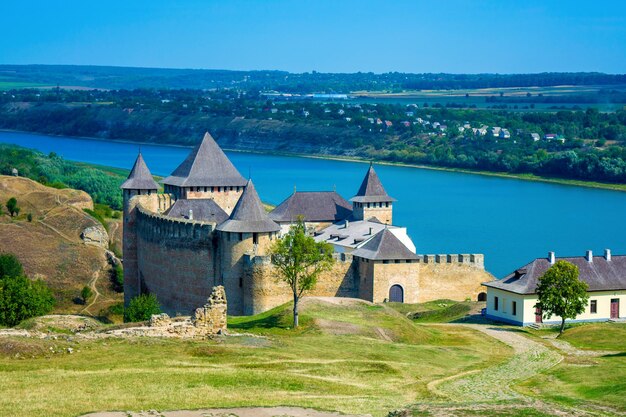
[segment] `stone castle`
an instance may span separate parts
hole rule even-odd
[[[418,255],[406,229],[393,225],[393,207],[397,200],[388,195],[374,169],[371,165],[356,195],[348,202],[335,191],[313,192],[294,192],[270,213],[266,211],[251,180],[244,179],[208,132],[202,141],[163,183],[162,194],[140,153],[127,180],[122,185],[124,204],[123,242],[125,304],[140,293],[155,293],[164,311],[171,315],[187,315],[197,307],[204,305],[214,286],[223,286],[228,300],[228,315],[258,314],[292,299],[290,289],[278,279],[268,254],[270,245],[290,228],[301,215],[315,240],[331,243],[335,249],[333,269],[319,277],[316,287],[309,294],[318,296],[355,297],[374,302],[392,301],[414,303],[446,298],[459,300],[484,298],[480,283],[493,279],[484,269],[483,254],[461,254]]]

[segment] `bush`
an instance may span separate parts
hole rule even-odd
[[[93,293],[92,289],[88,286],[85,286],[81,291],[81,297],[83,300],[83,304],[87,304],[88,299],[92,297]]]
[[[124,322],[136,322],[149,320],[152,315],[161,313],[161,309],[155,294],[143,294],[131,299],[131,300],[128,306],[124,311]]]
[[[17,201],[15,197],[12,197],[7,201],[6,206],[8,211],[11,217],[12,217],[19,214],[20,209],[17,205]]]
[[[15,255],[11,254],[0,254],[0,280],[5,277],[15,277],[24,275],[23,267],[20,262]]]
[[[122,265],[118,263],[118,264],[113,267],[112,272],[112,279],[113,289],[117,292],[123,292],[124,282],[124,273]]]
[[[29,213],[28,212],[27,217],[28,222],[32,222],[33,217],[32,214],[33,213]]]
[[[11,277],[6,276],[0,280],[0,324],[8,326],[14,326],[26,319],[47,314],[51,311],[54,305],[54,298],[50,290],[42,280],[32,281],[23,275]]]

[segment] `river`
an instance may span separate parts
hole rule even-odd
[[[497,277],[501,277],[537,257],[544,257],[551,249],[559,256],[582,256],[588,248],[598,254],[605,248],[611,248],[614,254],[626,254],[626,193],[622,192],[452,172],[386,165],[374,165],[389,194],[398,200],[394,207],[394,224],[407,227],[419,253],[484,253],[487,269]],[[251,176],[263,201],[276,205],[290,195],[296,186],[299,191],[335,189],[348,200],[356,193],[368,167],[365,163],[235,152],[226,152],[244,177]],[[139,148],[138,144],[9,132],[0,132],[0,142],[16,144],[48,153],[53,151],[67,159],[127,169],[131,168]],[[143,144],[140,149],[153,174],[167,176],[189,153],[189,148]]]

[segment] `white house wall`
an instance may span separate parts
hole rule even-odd
[[[520,325],[527,325],[535,323],[535,305],[537,301],[536,295],[522,295],[488,287],[487,294],[487,316],[493,319]],[[626,318],[626,291],[616,291],[588,292],[589,300],[585,312],[579,315],[573,320],[566,320],[566,322],[589,321],[605,321],[610,319],[610,305],[611,299],[619,298],[619,318]],[[553,316],[549,319],[544,319],[543,323],[555,324],[561,322],[561,318],[557,316]],[[597,313],[590,313],[590,305],[592,300],[597,300]],[[517,315],[512,315],[512,302],[517,301]],[[499,297],[499,309],[494,311],[494,297]]]

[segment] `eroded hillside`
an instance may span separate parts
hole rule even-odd
[[[110,266],[107,261],[106,250],[108,243],[106,232],[100,223],[82,210],[93,209],[93,201],[86,192],[70,189],[57,189],[45,186],[26,178],[6,176],[0,176],[0,203],[2,207],[0,218],[0,252],[7,252],[15,254],[23,265],[26,273],[30,278],[42,278],[53,290],[57,303],[55,310],[59,312],[97,314],[110,305],[121,300],[121,296],[112,290],[110,278]],[[75,302],[82,288],[87,285],[91,286],[96,296],[86,305]],[[20,209],[19,215],[12,217],[7,213],[6,202],[13,197],[17,198],[17,204]]]

